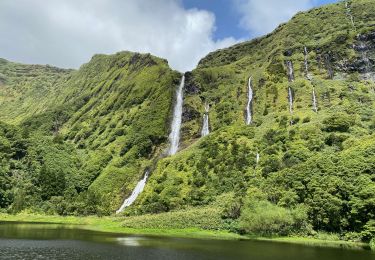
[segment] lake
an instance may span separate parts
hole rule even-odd
[[[85,230],[75,226],[52,224],[19,223],[15,222],[0,222],[0,259],[68,259],[72,260],[79,259],[161,259],[165,260],[174,259],[182,260],[193,259],[243,259],[266,260],[310,259],[329,260],[375,259],[375,253],[367,250],[317,247],[275,242],[251,241],[233,241],[188,239],[138,236],[115,234]]]

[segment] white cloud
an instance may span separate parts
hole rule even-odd
[[[234,0],[235,5],[238,12],[240,13],[241,17],[240,25],[245,29],[249,31],[251,35],[256,36],[262,35],[270,32],[278,26],[281,22],[286,22],[295,14],[299,11],[307,10],[313,7],[317,0]]]
[[[89,60],[94,53],[112,53],[123,50],[146,52],[168,59],[171,66],[176,69],[183,71],[192,69],[200,59],[210,51],[228,46],[237,42],[232,37],[216,41],[212,39],[215,28],[215,18],[213,14],[207,11],[194,9],[186,10],[182,7],[180,0],[50,0],[0,0],[0,57],[23,62],[49,64],[65,67],[76,67]]]

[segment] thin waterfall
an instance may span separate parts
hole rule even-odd
[[[308,52],[306,46],[304,48],[304,63],[305,71],[305,75],[308,80],[311,80],[311,77],[309,73],[308,60]]]
[[[311,75],[309,74],[308,61],[308,52],[306,46],[304,48],[304,57],[305,71],[305,75],[308,80],[311,81],[312,79]],[[312,101],[313,111],[317,113],[318,112],[317,101],[315,90],[315,88],[313,85],[312,94]]]
[[[293,82],[294,80],[294,72],[293,65],[292,61],[287,60],[286,62],[287,68],[288,78],[289,82]]]
[[[207,136],[209,133],[209,104],[206,103],[205,106],[205,112],[203,116],[203,125],[202,129],[201,134],[202,137]]]
[[[286,62],[288,77],[288,81],[291,82],[289,83],[294,82],[294,72],[293,65],[292,61],[288,60]],[[288,89],[288,93],[289,109],[290,113],[293,114],[293,96],[292,89],[289,85]],[[293,124],[293,121],[291,121],[291,124]]]
[[[132,205],[139,195],[143,190],[145,186],[147,179],[149,175],[149,170],[146,170],[144,177],[138,182],[131,195],[126,199],[125,200],[121,206],[116,212],[116,214],[123,212],[125,208],[130,206],[131,205]]]
[[[256,155],[256,164],[258,164],[260,160],[260,156],[259,151]]]
[[[356,31],[356,27],[354,21],[354,17],[353,17],[351,9],[347,0],[345,2],[345,4],[346,12],[348,16],[355,31]]]
[[[313,107],[313,111],[317,113],[318,112],[317,101],[315,90],[315,89],[313,86],[312,95]]]
[[[289,106],[289,110],[292,115],[293,113],[293,95],[291,87],[288,87],[288,94]]]
[[[177,153],[179,145],[180,136],[180,132],[182,120],[183,97],[183,92],[185,81],[185,75],[183,75],[181,81],[180,85],[176,91],[176,103],[174,109],[173,118],[171,126],[171,132],[169,136],[170,144],[169,155],[173,155]]]
[[[246,124],[249,125],[250,125],[252,121],[251,106],[253,98],[252,81],[252,77],[249,77],[248,82],[248,100],[246,108]]]

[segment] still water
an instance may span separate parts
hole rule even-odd
[[[161,259],[165,260],[174,259],[182,260],[189,259],[248,259],[259,260],[298,259],[341,260],[358,259],[362,260],[375,259],[375,253],[367,250],[353,250],[349,249],[314,247],[281,243],[253,241],[227,241],[150,237],[113,234],[84,230],[73,226],[50,224],[37,224],[6,222],[0,222],[0,259],[122,259]]]

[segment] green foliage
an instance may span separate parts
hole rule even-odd
[[[41,196],[43,200],[48,200],[53,196],[61,196],[63,193],[65,189],[66,183],[65,177],[63,172],[61,169],[56,171],[49,169],[48,169],[44,164],[42,168],[41,168],[38,180],[39,185],[41,189]]]
[[[353,124],[353,119],[348,114],[342,113],[336,113],[323,121],[324,125],[324,129],[329,132],[337,131],[342,132],[347,132],[349,129]]]
[[[375,238],[371,239],[371,240],[369,244],[371,249],[375,251]]]
[[[205,207],[201,208],[194,208],[173,212],[173,211],[165,213],[155,214],[149,214],[138,216],[126,217],[123,222],[123,227],[141,229],[145,228],[154,229],[173,229],[196,228],[204,229],[209,230],[219,230],[227,228],[224,222],[220,217],[220,209],[212,207]]]
[[[261,200],[250,200],[246,202],[241,214],[239,221],[239,227],[243,232],[265,236],[278,235],[288,235],[294,233],[302,233],[308,231],[308,226],[307,213],[305,207],[299,206],[293,209],[287,209],[273,204],[267,201]]]

